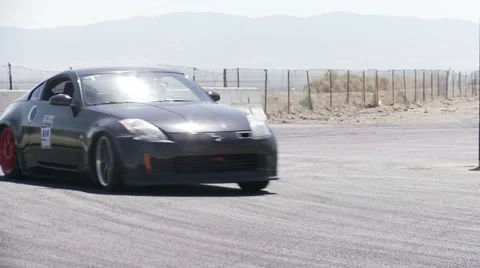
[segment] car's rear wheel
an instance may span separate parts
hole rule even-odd
[[[14,134],[11,128],[6,127],[1,130],[0,135],[0,165],[4,174],[7,179],[19,179],[23,177],[19,163],[17,148],[15,141]]]
[[[96,143],[95,152],[95,175],[100,186],[104,189],[108,191],[117,191],[123,188],[123,182],[121,177],[120,168],[120,164],[116,153],[113,145],[110,139],[106,136],[100,136]]]
[[[269,185],[269,181],[259,181],[257,182],[248,182],[238,183],[239,187],[244,191],[249,192],[256,192],[260,191],[264,189]]]

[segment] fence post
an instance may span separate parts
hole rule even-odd
[[[427,102],[426,101],[426,96],[425,81],[425,70],[422,70],[423,82],[422,81],[423,93],[423,103]]]
[[[236,69],[237,73],[237,88],[241,87],[240,86],[240,75],[239,68]]]
[[[475,80],[476,79],[475,83],[476,87],[475,96],[480,96],[480,70],[477,74],[476,72]]]
[[[434,98],[433,89],[434,91],[433,82],[433,70],[430,70],[430,79],[431,77],[430,81],[431,79],[430,83],[431,97],[432,103]]]
[[[288,94],[287,101],[287,113],[290,113],[290,86],[291,88],[290,83],[290,70],[287,70],[287,90]]]
[[[472,86],[471,94],[472,92],[472,97],[474,96],[475,88],[475,72],[472,73],[471,82],[471,88]]]
[[[366,87],[365,74],[365,70],[363,70],[362,74],[362,78],[363,94],[363,99],[364,107],[366,107]]]
[[[12,74],[11,65],[12,64],[8,63],[8,67],[9,83],[9,89],[12,90],[13,90]]]
[[[375,107],[379,105],[379,96],[378,79],[378,70],[375,70]]]
[[[461,82],[462,76],[462,72],[459,72],[458,80],[459,90],[459,96],[461,99],[462,95],[462,87]]]
[[[476,96],[477,92],[477,85],[476,80],[477,82],[476,77],[476,72],[474,72],[473,75],[473,92],[472,90],[473,96]]]
[[[347,106],[349,103],[350,87],[350,72],[351,71],[347,70]]]
[[[310,71],[306,70],[307,82],[308,93],[309,103],[309,109],[312,110],[313,110],[313,105],[311,97],[311,88],[309,76],[309,72]]]
[[[395,103],[395,70],[392,69],[392,105],[396,104]]]
[[[329,91],[330,93],[329,92],[330,96],[330,106],[333,106],[332,93],[332,71],[330,68],[329,73],[329,87],[330,87]]]
[[[265,74],[265,78],[264,91],[265,89],[264,96],[265,96],[264,99],[264,106],[265,114],[267,114],[267,100],[268,84],[268,70],[266,69],[264,69]]]
[[[403,70],[403,82],[404,88],[405,102],[409,101],[408,100],[407,94],[406,79],[406,72],[407,71]]]
[[[472,97],[476,96],[475,95],[476,86],[475,85],[475,72],[473,72],[472,75]]]
[[[452,97],[455,98],[455,72],[452,72]]]
[[[475,92],[476,96],[480,96],[480,71],[476,74],[475,78],[476,80],[475,85],[476,83],[476,90]]]
[[[440,95],[440,70],[437,70],[437,96],[439,99]]]
[[[450,76],[450,70],[445,71],[448,73],[445,76],[445,99],[448,99],[448,84],[449,86],[448,81],[450,80],[448,80]]]
[[[228,87],[227,80],[227,70],[225,69],[223,69],[223,83],[225,88]]]
[[[417,102],[417,69],[413,70],[415,71],[414,74],[414,94],[415,92],[414,100],[416,104]]]

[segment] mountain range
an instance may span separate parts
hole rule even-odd
[[[411,17],[397,17],[336,12],[309,17],[273,16],[259,18],[213,13],[175,13],[151,17],[136,17],[81,26],[72,26],[43,29],[27,29],[12,27],[0,27],[0,65],[9,62],[13,64],[46,68],[58,68],[115,65],[170,65],[217,69],[224,68],[315,69],[333,68],[338,69],[411,69],[415,68],[436,69],[476,70],[478,66],[479,41],[477,24],[470,21],[454,19],[423,19]]]

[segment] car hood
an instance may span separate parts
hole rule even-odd
[[[111,104],[92,106],[92,109],[119,117],[123,119],[130,118],[142,119],[151,123],[168,133],[179,133],[192,131],[198,132],[242,131],[251,129],[249,123],[246,117],[247,113],[241,110],[223,104],[203,102],[199,103],[193,102],[169,102],[165,103],[137,103]]]

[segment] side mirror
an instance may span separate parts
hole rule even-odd
[[[219,93],[218,93],[214,91],[208,91],[207,93],[212,100],[216,102],[220,100],[220,96]]]
[[[52,105],[59,106],[68,106],[71,104],[72,100],[70,96],[65,94],[58,94],[54,96],[53,96],[49,99],[49,103]]]

